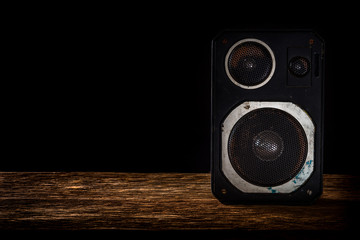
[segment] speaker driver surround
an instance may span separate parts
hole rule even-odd
[[[274,72],[275,68],[275,58],[273,53],[269,46],[265,43],[257,39],[244,39],[235,43],[229,50],[226,56],[225,63],[225,69],[228,76],[233,83],[238,86],[247,89],[253,89],[258,88],[266,84],[271,78]]]

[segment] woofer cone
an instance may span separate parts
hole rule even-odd
[[[275,132],[270,130],[264,130],[255,136],[253,140],[252,149],[256,157],[263,161],[273,161],[280,157],[283,152],[284,148],[284,144],[283,140],[281,136]]]

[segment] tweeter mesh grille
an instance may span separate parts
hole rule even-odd
[[[292,74],[298,77],[302,77],[306,75],[310,70],[310,62],[307,58],[299,56],[296,56],[291,59],[289,63],[289,69]]]
[[[230,79],[237,85],[244,88],[255,88],[259,87],[263,85],[268,81],[269,81],[273,73],[275,65],[275,60],[272,52],[270,48],[264,43],[258,40],[254,39],[248,39],[237,42],[229,51],[226,58],[226,71]]]
[[[306,135],[301,125],[295,118],[285,111],[273,108],[261,108],[252,111],[246,114],[236,122],[230,133],[228,144],[228,151],[231,164],[235,170],[242,178],[251,183],[258,186],[268,187],[280,185],[294,178],[301,169],[306,159],[308,145]]]

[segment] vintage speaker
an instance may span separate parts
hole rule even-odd
[[[261,203],[302,204],[311,203],[322,194],[323,120],[324,41],[312,31],[301,31],[224,31],[213,40],[212,47],[211,155],[212,192],[222,203]]]

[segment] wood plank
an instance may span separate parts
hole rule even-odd
[[[315,204],[308,206],[260,205],[244,205],[230,206],[221,204],[211,193],[210,180],[210,175],[205,173],[125,173],[103,172],[0,172],[0,229],[83,229],[152,230],[232,230],[236,229],[247,230],[345,230],[356,226],[360,200],[359,181],[359,176],[335,175],[324,175],[324,192],[322,196]]]

